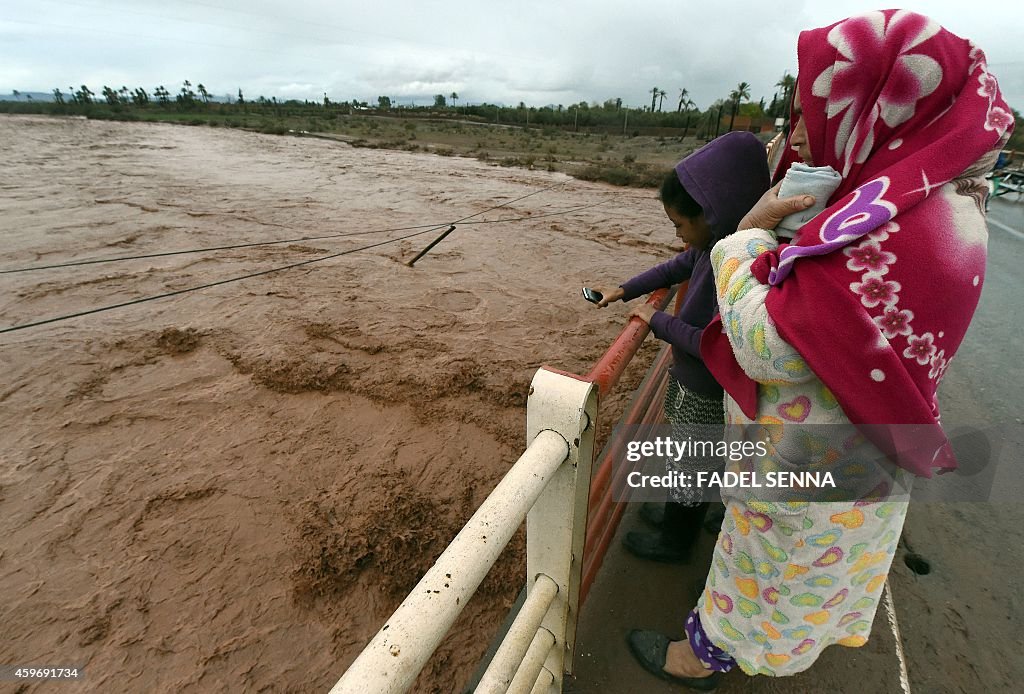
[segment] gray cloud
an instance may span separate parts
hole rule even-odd
[[[741,0],[727,4],[650,0],[631,3],[571,0],[555,3],[534,0],[497,4],[459,0],[407,2],[240,0],[38,0],[5,9],[0,25],[0,92],[40,90],[81,84],[180,88],[183,78],[202,83],[214,94],[234,94],[239,87],[251,95],[320,99],[325,91],[333,98],[374,101],[378,95],[423,102],[436,93],[458,92],[463,101],[544,104],[622,98],[628,106],[649,105],[652,86],[666,90],[665,108],[674,106],[683,87],[702,108],[727,95],[740,80],[752,84],[752,99],[772,98],[775,83],[785,71],[795,72],[797,33],[876,7],[876,1],[793,2],[777,13],[763,4]],[[1024,47],[1018,39],[1024,29],[1024,9],[1014,3],[1001,5],[998,13],[965,11],[963,2],[934,0],[915,7],[984,48],[1012,106],[1024,107]]]

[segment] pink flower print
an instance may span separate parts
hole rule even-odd
[[[969,42],[972,47],[969,53],[969,57],[972,61],[968,69],[968,73],[973,73],[976,68],[980,65],[985,65],[987,61],[986,57],[981,48],[973,44],[973,42]]]
[[[901,285],[894,281],[886,281],[876,275],[866,274],[860,283],[851,283],[850,288],[853,292],[860,295],[862,304],[868,308],[873,308],[881,304],[892,307],[898,300],[898,293],[901,289]]]
[[[904,350],[903,355],[905,358],[914,359],[921,365],[927,365],[935,353],[937,348],[934,344],[934,336],[929,331],[920,336],[911,335],[908,340],[909,346]]]
[[[933,93],[944,75],[941,65],[929,56],[911,52],[918,46],[936,34],[942,27],[924,17],[903,11],[895,13],[887,27],[884,13],[873,11],[851,18],[836,25],[828,34],[828,42],[837,49],[837,60],[813,79],[812,94],[828,100],[827,111],[829,120],[843,115],[836,125],[835,157],[844,163],[842,175],[847,174],[855,158],[859,162],[865,161],[873,146],[876,125],[879,119],[892,129],[908,120],[915,114],[917,101]],[[880,93],[875,96],[856,68],[860,65],[870,64],[884,48],[887,33],[904,32],[904,40],[900,55],[896,58]]]
[[[912,335],[912,329],[910,324],[915,315],[909,310],[901,310],[893,306],[886,308],[882,316],[877,316],[872,318],[881,331],[886,339],[890,340],[899,335]]]
[[[981,85],[977,91],[978,95],[991,99],[995,97],[998,89],[998,84],[996,78],[986,71],[983,71],[981,75],[979,75],[978,80]]]
[[[940,350],[931,358],[930,362],[931,368],[929,372],[929,378],[936,380],[941,380],[948,365],[948,360],[945,359],[944,354],[944,350]]]
[[[992,106],[988,113],[985,125],[986,130],[994,130],[1000,137],[1015,123],[1012,115],[1005,110],[998,106]]]
[[[871,240],[880,243],[888,239],[891,233],[896,233],[900,229],[899,224],[893,221],[889,221],[877,229],[871,232],[867,237]]]
[[[878,245],[867,241],[856,247],[846,247],[843,252],[851,259],[847,261],[847,268],[855,272],[873,272],[880,275],[888,272],[888,265],[893,264],[896,260],[895,254],[886,251],[882,251]]]

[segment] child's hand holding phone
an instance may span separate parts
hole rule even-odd
[[[622,299],[624,292],[621,287],[610,288],[600,287],[590,288],[585,286],[582,291],[583,297],[588,301],[602,308],[611,303]]]

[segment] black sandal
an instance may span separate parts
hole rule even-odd
[[[699,691],[714,691],[720,682],[722,673],[716,672],[706,677],[681,677],[670,674],[664,670],[670,639],[659,632],[648,630],[633,630],[626,636],[629,647],[634,656],[645,670],[665,681],[681,685]]]

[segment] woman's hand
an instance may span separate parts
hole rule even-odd
[[[628,314],[629,318],[635,317],[639,318],[649,325],[652,318],[656,311],[656,310],[651,304],[642,304],[633,308]]]
[[[810,195],[799,195],[782,199],[778,198],[778,192],[782,184],[781,181],[767,191],[753,207],[741,220],[737,228],[738,231],[754,228],[769,230],[774,230],[781,220],[791,214],[802,211],[812,206],[815,202],[815,198]]]
[[[600,292],[603,296],[602,300],[595,305],[601,308],[605,307],[609,304],[622,299],[624,295],[624,290],[620,287],[609,288],[611,287],[597,286],[599,287],[593,287],[594,290]]]

